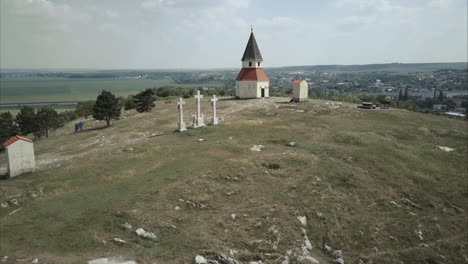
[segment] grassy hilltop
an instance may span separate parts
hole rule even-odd
[[[0,209],[0,257],[8,254],[10,260],[39,258],[40,263],[80,263],[101,257],[120,256],[143,263],[192,263],[195,255],[225,254],[244,263],[261,260],[265,263],[283,263],[286,255],[295,264],[305,239],[297,216],[307,216],[306,233],[313,247],[309,254],[322,263],[331,263],[333,259],[323,244],[342,251],[345,263],[465,263],[467,256],[467,122],[401,110],[358,110],[355,105],[315,100],[295,105],[287,105],[288,98],[270,98],[263,100],[219,101],[219,115],[224,118],[222,125],[175,133],[177,114],[174,101],[162,102],[150,113],[127,112],[108,129],[99,129],[104,123],[85,119],[85,131],[75,134],[71,123],[35,145],[38,171],[0,182],[0,203],[15,199],[19,204]],[[139,226],[154,233],[159,237],[155,240],[140,239],[134,232]],[[188,99],[185,112],[187,125],[195,108],[193,99]],[[457,148],[452,152],[445,152],[434,148],[439,145]],[[254,143],[266,146],[261,152],[249,151]],[[202,108],[207,117],[212,112],[207,99]],[[128,243],[120,246],[112,241],[113,237],[123,239]],[[126,221],[134,227],[131,231],[120,227]],[[3,167],[6,159],[3,154],[0,160]],[[286,146],[293,141],[297,146]]]

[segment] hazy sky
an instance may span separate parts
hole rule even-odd
[[[467,61],[467,0],[255,0],[0,0],[0,68],[222,68],[240,67],[240,60],[250,33],[250,25],[254,26],[254,32],[264,59],[264,66],[335,64],[357,64],[403,62],[448,62]]]

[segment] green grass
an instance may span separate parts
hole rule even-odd
[[[18,192],[21,211],[9,216],[16,207],[0,209],[0,254],[15,257],[35,256],[49,263],[77,263],[99,257],[120,255],[137,260],[142,263],[191,263],[194,256],[206,251],[227,254],[231,248],[240,252],[235,257],[245,262],[261,260],[266,263],[273,263],[288,250],[300,247],[302,236],[297,216],[308,216],[307,232],[314,247],[311,254],[325,264],[332,260],[322,249],[323,242],[342,250],[346,263],[354,263],[359,259],[369,263],[463,263],[467,248],[466,231],[467,190],[466,157],[467,122],[400,110],[378,111],[362,111],[353,107],[330,110],[321,101],[313,100],[300,106],[304,113],[287,110],[291,106],[250,110],[228,115],[223,125],[173,133],[176,117],[174,104],[159,104],[152,113],[131,114],[114,123],[111,128],[72,134],[69,126],[56,132],[52,137],[35,143],[37,153],[41,159],[47,154],[62,157],[86,153],[63,163],[60,167],[47,167],[39,171],[0,182],[0,201]],[[145,240],[119,227],[124,222],[153,231],[159,238],[155,241]],[[272,248],[274,237],[269,230],[274,224],[282,235],[277,249]],[[44,195],[34,200],[29,194],[40,187],[44,187]],[[434,149],[438,145],[456,147],[456,152],[445,152]],[[248,151],[254,143],[267,146],[263,152]],[[118,246],[110,241],[115,236],[127,241],[128,245]],[[229,102],[222,101],[218,115],[222,116]],[[194,207],[178,199],[189,200],[207,207]],[[186,112],[193,112],[195,105],[187,99]],[[103,124],[86,121],[86,128],[97,127]],[[418,228],[425,234],[422,242],[415,233]],[[285,146],[289,141],[296,141],[296,147]],[[156,131],[164,136],[146,137]],[[422,133],[421,127],[429,128],[429,133]],[[204,102],[203,109],[209,109],[209,102]],[[235,221],[229,216],[233,213],[238,214]],[[123,216],[115,216],[116,211],[124,212]],[[394,206],[389,201],[396,201],[401,206]],[[249,243],[256,240],[263,240],[260,244]],[[326,110],[328,115],[315,115]],[[173,210],[177,204],[182,210]],[[96,144],[86,144],[98,139]],[[414,206],[403,199],[410,199]],[[380,249],[377,255],[373,247]],[[137,138],[142,141],[127,141]]]
[[[199,84],[175,84],[171,79],[149,80],[145,79],[141,80],[131,79],[108,79],[104,78],[82,79],[52,78],[11,78],[10,79],[0,78],[0,103],[48,102],[73,101],[94,100],[101,90],[109,90],[118,96],[125,96],[136,93],[147,88],[151,88],[165,86],[196,87],[200,86],[213,87],[220,87],[224,84],[217,82],[211,82]]]

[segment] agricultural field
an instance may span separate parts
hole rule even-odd
[[[147,88],[152,88],[164,86],[196,87],[200,86],[209,87],[223,87],[223,83],[214,81],[205,83],[189,84],[178,84],[170,79],[151,80],[147,79],[128,79],[94,78],[90,79],[80,78],[75,79],[63,78],[35,77],[37,78],[20,77],[22,78],[0,78],[0,104],[12,103],[49,102],[74,101],[82,101],[95,99],[99,92],[104,89],[109,90],[118,96],[126,96],[133,93],[136,93]]]

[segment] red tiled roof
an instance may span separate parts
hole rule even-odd
[[[238,75],[236,79],[238,81],[269,81],[269,79],[265,72],[264,72],[263,68],[242,68]]]
[[[15,136],[11,138],[3,143],[3,145],[5,148],[17,141],[20,140],[22,140],[33,143],[33,141],[32,140],[25,137],[17,136]]]
[[[305,80],[301,79],[297,79],[299,80],[294,80],[293,83],[295,84],[299,84]]]

